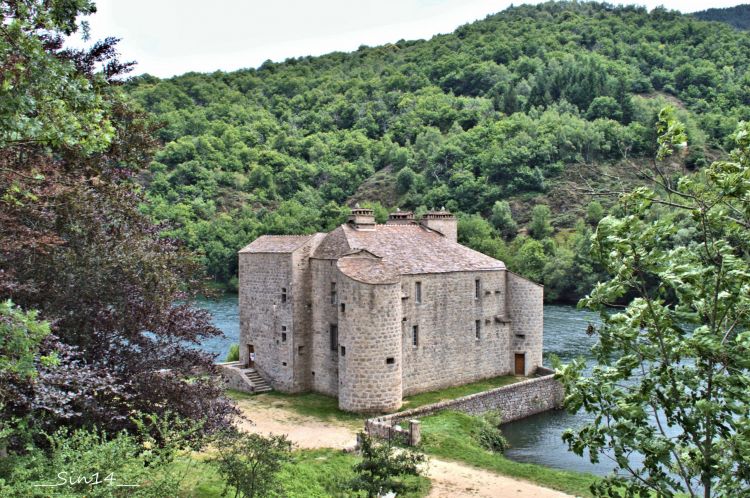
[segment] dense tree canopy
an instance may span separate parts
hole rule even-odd
[[[105,40],[84,51],[63,50],[63,39],[77,29],[76,18],[94,11],[91,1],[50,1],[0,2],[0,124],[0,301],[1,341],[10,362],[0,366],[0,430],[13,420],[27,420],[35,431],[50,431],[60,425],[132,430],[134,413],[163,413],[169,409],[188,419],[205,420],[204,430],[226,425],[233,411],[220,386],[210,379],[195,378],[195,368],[212,369],[213,357],[190,347],[204,338],[221,334],[210,322],[209,313],[190,307],[189,299],[203,289],[201,264],[179,241],[158,236],[163,227],[156,226],[138,208],[143,196],[133,178],[148,164],[155,147],[153,130],[142,113],[135,110],[114,80],[131,66],[117,61],[114,38]]]
[[[165,144],[143,178],[149,202],[143,209],[156,219],[173,221],[178,227],[169,232],[201,252],[204,263],[215,280],[227,282],[236,275],[236,251],[259,234],[308,232],[332,227],[354,201],[374,200],[389,208],[423,209],[441,207],[490,218],[498,202],[519,199],[510,204],[515,223],[526,224],[536,197],[550,189],[562,174],[589,176],[583,165],[606,164],[615,170],[654,154],[656,113],[667,101],[676,102],[692,145],[687,164],[696,169],[707,164],[706,155],[727,145],[725,140],[740,119],[750,118],[750,37],[731,28],[660,8],[618,7],[606,4],[564,2],[515,7],[427,41],[407,41],[316,57],[303,57],[230,73],[188,74],[165,80],[143,75],[127,83],[127,91],[163,124],[157,135]],[[576,215],[553,210],[550,221],[565,240],[590,199],[581,199]],[[510,240],[512,226],[496,215],[493,222]],[[546,257],[570,259],[548,243]],[[498,245],[487,241],[476,247]]]
[[[745,4],[732,7],[720,8],[711,8],[704,11],[697,12],[692,15],[702,20],[723,22],[733,26],[738,29],[746,30],[750,29],[750,5]]]

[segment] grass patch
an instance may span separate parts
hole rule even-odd
[[[278,495],[287,498],[319,498],[353,496],[351,492],[346,489],[345,485],[353,476],[352,466],[360,460],[358,456],[330,449],[298,450],[293,453],[293,461],[285,465],[279,476],[282,486],[282,492]],[[183,498],[219,498],[224,488],[224,483],[213,466],[206,461],[205,455],[199,455],[191,458],[187,457],[175,463],[183,470],[187,470],[187,476],[182,485],[179,496]],[[426,477],[408,477],[409,480],[418,486],[417,491],[403,496],[407,498],[419,498],[427,495],[431,484]]]
[[[226,390],[227,396],[236,401],[245,403],[249,405],[259,405],[287,409],[305,417],[310,417],[329,422],[339,422],[351,426],[361,426],[366,418],[373,416],[347,412],[339,409],[337,398],[313,392],[290,394],[273,391],[268,393],[256,394],[250,394],[233,390]],[[415,408],[425,405],[469,395],[521,381],[525,377],[501,376],[463,385],[451,387],[435,391],[421,393],[403,398],[402,406],[399,411]]]
[[[419,407],[425,405],[461,397],[500,387],[527,379],[523,377],[507,376],[500,376],[463,385],[451,387],[435,391],[425,392],[403,398],[403,404],[400,411]]]
[[[253,395],[237,391],[228,390],[226,395],[238,402],[245,402],[251,405],[256,404],[270,407],[286,409],[305,417],[310,417],[329,422],[334,421],[361,428],[367,416],[343,411],[338,408],[338,399],[318,393],[289,394],[277,392],[272,392]]]
[[[477,418],[463,413],[451,411],[443,411],[434,415],[421,418],[422,441],[420,447],[422,451],[447,459],[460,461],[467,464],[501,474],[523,479],[556,490],[575,495],[588,497],[592,496],[589,487],[598,478],[594,475],[554,469],[538,465],[512,461],[499,454],[487,451],[479,445],[476,435],[481,426],[481,422]]]

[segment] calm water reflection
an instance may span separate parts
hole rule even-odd
[[[217,361],[224,361],[231,345],[239,342],[239,320],[238,295],[227,295],[215,300],[211,300],[203,299],[198,301],[197,305],[210,311],[213,317],[213,323],[217,327],[224,333],[224,337],[218,337],[208,340],[201,344],[202,350],[217,354]]]
[[[532,462],[558,468],[603,474],[610,472],[612,466],[602,462],[594,467],[587,459],[577,457],[568,451],[561,439],[561,434],[565,429],[579,427],[587,421],[587,415],[581,413],[573,415],[559,411],[542,414],[503,426],[504,432],[512,447],[506,454],[509,458],[524,462]],[[544,350],[545,358],[554,353],[564,361],[569,361],[579,356],[590,357],[590,349],[594,343],[594,339],[586,334],[588,324],[596,321],[597,315],[568,306],[559,306],[549,305],[544,308]],[[239,320],[238,299],[236,295],[229,295],[216,300],[202,300],[197,303],[212,313],[215,325],[223,331],[226,336],[206,341],[202,346],[204,350],[217,354],[219,361],[224,359],[231,344],[239,342]]]

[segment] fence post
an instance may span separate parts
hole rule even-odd
[[[411,446],[416,446],[420,443],[421,439],[421,430],[420,421],[415,419],[409,420],[409,440],[408,444]]]

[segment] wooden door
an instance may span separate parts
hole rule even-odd
[[[254,346],[252,345],[248,345],[248,368],[254,368],[255,358]]]
[[[525,353],[515,353],[515,375],[525,375]]]

